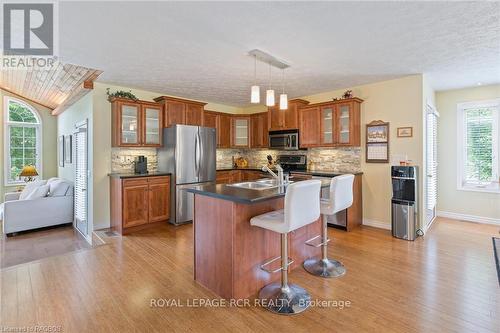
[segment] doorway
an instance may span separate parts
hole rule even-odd
[[[91,243],[91,236],[92,231],[88,221],[88,177],[89,173],[88,166],[88,119],[75,125],[76,129],[74,133],[75,171],[74,211],[75,217],[75,228]]]
[[[437,125],[439,114],[435,108],[431,105],[427,103],[426,108],[426,172],[427,170],[426,179],[426,183],[425,214],[426,212],[425,218],[426,228],[428,228],[434,220],[436,216],[437,192],[437,168],[438,164],[437,159]]]

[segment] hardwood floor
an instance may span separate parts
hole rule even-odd
[[[84,249],[88,249],[92,247],[71,225],[66,225],[57,227],[47,228],[35,231],[24,232],[12,237],[7,237],[2,233],[0,233],[0,268],[4,268],[37,260]]]
[[[188,307],[186,302],[200,298],[213,299],[214,295],[193,281],[192,225],[177,227],[167,225],[154,229],[141,231],[122,238],[111,238],[109,244],[92,249],[49,258],[1,270],[1,310],[0,327],[11,327],[41,325],[60,325],[64,332],[130,331],[155,332],[163,331],[182,332],[450,332],[497,332],[500,325],[500,295],[490,237],[499,233],[499,227],[440,219],[432,227],[426,236],[414,242],[408,242],[392,238],[389,231],[366,227],[360,227],[349,233],[331,229],[330,256],[343,261],[347,268],[347,275],[337,279],[319,279],[299,268],[290,273],[290,281],[306,288],[314,299],[351,301],[351,306],[343,309],[314,307],[294,317],[278,316],[258,307],[228,308]],[[151,298],[175,299],[185,307],[150,307]]]

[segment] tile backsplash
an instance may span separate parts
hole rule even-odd
[[[264,149],[217,149],[216,162],[218,168],[232,167],[232,157],[243,157],[247,159],[250,166],[260,166],[267,163],[267,155],[271,155],[275,161],[279,154],[307,154],[308,169],[320,171],[325,170],[331,171],[356,172],[361,171],[361,153],[360,148],[309,148],[311,149],[298,151],[284,151]],[[123,173],[134,171],[133,161],[136,156],[142,155],[146,156],[148,163],[148,171],[153,172],[158,170],[157,152],[155,148],[112,148],[112,172]]]
[[[217,149],[217,167],[231,167],[232,161],[232,156],[246,158],[251,166],[259,166],[267,163],[267,155],[271,155],[275,161],[279,154],[290,154],[307,155],[308,169],[320,171],[323,170],[343,172],[357,172],[361,171],[361,148],[311,148],[307,150],[295,151],[285,151],[262,149]]]
[[[149,172],[154,172],[158,170],[157,153],[156,148],[112,148],[112,164],[111,169],[113,173],[123,173],[134,172],[134,167],[133,162],[136,157],[142,155],[146,157],[148,163],[147,167]]]

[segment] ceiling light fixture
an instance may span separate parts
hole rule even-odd
[[[249,51],[249,55],[254,57],[254,70],[255,82],[256,80],[256,59],[269,65],[269,86],[266,92],[266,106],[275,106],[275,92],[272,88],[271,81],[271,66],[276,67],[283,70],[286,68],[290,67],[288,64],[267,53],[257,49]],[[260,103],[260,87],[255,83],[251,88],[251,103]],[[283,73],[283,92],[280,96],[280,109],[287,109],[288,104],[287,100],[287,96],[284,92],[284,71]]]
[[[286,95],[285,93],[285,70],[283,67],[282,72],[282,94],[280,94],[279,107],[280,110],[284,110],[288,109],[287,93]]]
[[[257,57],[258,56],[254,55],[254,84],[251,88],[251,103],[256,104],[260,103],[260,88],[257,84],[256,68],[257,62]]]

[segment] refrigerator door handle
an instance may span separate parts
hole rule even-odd
[[[204,156],[203,151],[204,147],[203,146],[203,141],[200,133],[198,130],[199,148],[199,167],[200,165],[203,169],[204,167],[203,160]],[[199,169],[198,175],[199,179],[198,179],[200,182],[200,171]]]
[[[196,135],[195,144],[195,170],[197,178],[197,181],[199,181],[199,174],[200,165],[201,157],[200,159],[201,152],[200,141],[200,137],[199,130]]]

